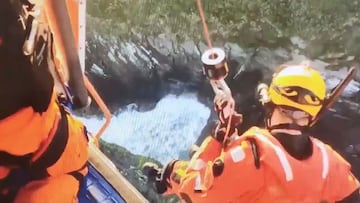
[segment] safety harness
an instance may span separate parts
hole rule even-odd
[[[49,136],[49,143],[44,151],[38,154],[40,151],[20,156],[13,155],[3,151],[0,151],[1,166],[14,167],[11,171],[9,175],[4,179],[0,180],[0,202],[7,202],[5,200],[9,198],[14,198],[18,189],[26,184],[31,181],[38,180],[46,178],[50,176],[47,169],[57,162],[62,155],[68,142],[69,136],[67,115],[68,113],[61,104],[60,107],[61,118],[58,122],[58,124],[53,136]],[[79,172],[86,167],[87,163],[83,163],[85,164],[79,169],[67,174],[71,175],[81,183],[85,177]],[[39,155],[39,156],[36,160],[32,161],[32,158]],[[87,131],[84,127],[84,135],[87,135]],[[2,191],[6,191],[6,193],[2,195]]]

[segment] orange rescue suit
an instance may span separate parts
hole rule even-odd
[[[72,117],[61,107],[56,103],[54,93],[46,111],[42,113],[35,112],[32,107],[27,107],[23,108],[7,118],[0,120],[0,183],[5,180],[12,170],[20,168],[26,168],[31,180],[18,190],[14,203],[48,203],[77,202],[77,194],[79,190],[80,182],[87,171],[87,162],[88,158],[86,130],[81,122]],[[4,195],[8,192],[5,186],[0,194]]]
[[[170,186],[165,194],[175,193],[187,202],[222,203],[229,202],[238,203],[242,202],[247,203],[314,203],[325,202],[332,203],[343,199],[359,188],[359,183],[350,171],[350,164],[329,146],[314,138],[311,138],[313,145],[313,153],[311,157],[302,161],[296,159],[289,155],[278,141],[266,130],[253,127],[233,141],[223,149],[221,144],[210,136],[200,145],[200,149],[189,162],[181,161],[176,162],[170,178]],[[215,177],[213,167],[214,161],[220,158],[224,162],[223,173]],[[256,141],[258,150],[260,167],[255,167],[254,151],[251,147],[250,138]]]

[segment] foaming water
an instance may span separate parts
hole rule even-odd
[[[133,104],[128,105],[126,109],[121,111],[118,115],[114,115],[111,123],[102,137],[105,141],[117,144],[127,149],[133,153],[151,157],[163,163],[165,163],[175,158],[186,158],[187,152],[190,146],[195,143],[207,121],[210,115],[210,109],[197,101],[196,95],[187,93],[179,96],[173,95],[168,95],[161,99],[152,110],[144,112],[140,112],[135,109]],[[104,121],[94,117],[92,118],[80,118],[91,132],[96,132],[101,126]]]

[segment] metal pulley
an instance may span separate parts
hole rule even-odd
[[[228,119],[232,113],[232,105],[234,102],[231,91],[224,79],[225,79],[228,74],[228,67],[226,61],[225,53],[222,49],[218,48],[213,48],[206,50],[203,54],[201,58],[203,65],[203,70],[205,75],[210,79],[210,83],[216,95],[223,98],[227,98],[228,102],[226,106],[222,110],[223,115],[224,119]]]
[[[211,80],[220,80],[226,78],[226,77],[228,73],[228,66],[227,66],[225,53],[222,49],[218,48],[212,48],[207,50],[202,54],[202,55],[201,59],[203,64],[203,70],[205,75]]]
[[[231,97],[231,91],[230,89],[224,80],[228,74],[228,66],[227,66],[225,53],[222,49],[218,48],[212,48],[207,50],[206,50],[202,55],[201,59],[203,64],[203,71],[206,76],[210,79],[210,83],[216,95],[217,94],[223,94],[227,95]]]

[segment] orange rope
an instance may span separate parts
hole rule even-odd
[[[197,5],[199,13],[201,18],[203,29],[203,33],[205,38],[207,42],[208,49],[212,49],[212,44],[211,39],[206,21],[205,15],[203,10],[201,0],[197,0]],[[234,111],[235,105],[233,98],[231,96],[231,100],[229,101],[230,113],[227,125],[226,130],[225,138],[226,138],[229,136],[231,126],[231,122]],[[224,140],[223,145],[227,144],[225,143],[226,139],[225,139]],[[214,57],[213,54],[210,56]]]
[[[232,116],[234,112],[234,103],[232,99],[229,105],[230,105],[230,113],[226,129],[225,138],[229,137],[230,130],[231,126]],[[226,143],[226,139],[223,140],[223,145],[227,144]]]
[[[202,5],[201,0],[197,0],[197,5],[198,9],[201,19],[203,27],[203,33],[205,38],[207,42],[208,48],[211,49],[212,47],[211,39],[210,36],[207,25],[206,20],[203,9],[202,10]]]
[[[89,80],[86,75],[82,75],[84,76],[84,82],[89,92],[96,102],[104,114],[106,120],[105,121],[103,125],[100,129],[96,134],[95,137],[97,142],[100,138],[100,137],[103,133],[110,123],[111,119],[112,116],[110,111],[105,104],[102,99],[99,95],[96,90],[93,86]]]

